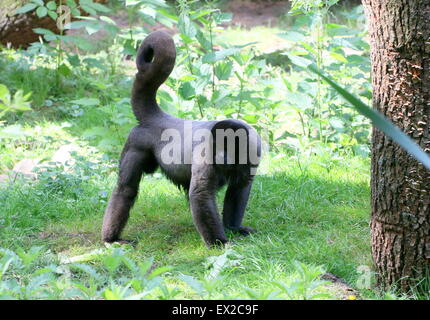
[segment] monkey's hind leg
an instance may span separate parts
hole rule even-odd
[[[216,177],[213,167],[209,165],[192,165],[192,174],[189,193],[189,200],[194,222],[206,245],[210,247],[220,245],[227,243],[227,239],[219,216],[217,210],[215,198],[216,192]]]
[[[132,148],[130,148],[126,145],[121,157],[119,174],[117,186],[113,192],[104,215],[102,231],[102,240],[105,242],[113,242],[120,241],[120,235],[129,217],[129,212],[134,203],[135,200],[138,193],[138,189],[145,163],[146,153],[143,151]]]
[[[248,235],[251,233],[256,231],[255,229],[248,227],[242,225],[242,222],[247,204],[252,184],[252,181],[242,182],[232,181],[234,182],[230,182],[226,192],[223,209],[223,223],[226,228],[234,232],[237,232],[243,235]]]

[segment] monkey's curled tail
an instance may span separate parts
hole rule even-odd
[[[134,83],[132,95],[132,103],[133,111],[138,121],[142,120],[146,112],[152,112],[160,110],[155,99],[158,88],[168,77],[174,68],[176,56],[176,51],[173,39],[166,33],[162,31],[155,31],[148,35],[144,40],[139,48],[136,60],[136,64],[138,72]]]

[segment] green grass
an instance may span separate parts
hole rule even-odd
[[[300,261],[308,265],[316,265],[344,279],[354,287],[358,276],[357,267],[361,265],[371,265],[368,222],[369,210],[368,161],[358,158],[347,158],[329,171],[322,165],[318,164],[319,158],[300,159],[300,166],[293,158],[275,159],[265,158],[267,171],[256,178],[244,223],[259,230],[256,234],[243,238],[230,234],[230,247],[242,257],[239,265],[225,272],[223,280],[223,289],[232,295],[241,288],[248,287],[260,292],[273,287],[272,281],[284,281],[295,272],[294,261]],[[27,250],[33,246],[43,246],[58,254],[70,256],[83,254],[104,246],[100,240],[100,229],[107,198],[103,193],[112,191],[117,174],[113,171],[88,178],[57,182],[62,188],[56,191],[42,181],[31,184],[18,182],[14,185],[2,185],[0,192],[1,220],[1,230],[0,247],[14,249],[21,247]],[[138,200],[131,213],[131,217],[124,232],[124,238],[138,241],[130,256],[138,262],[153,256],[156,266],[172,266],[171,278],[167,277],[166,282],[178,287],[176,275],[185,274],[202,278],[208,273],[204,263],[208,257],[222,254],[223,250],[206,248],[195,229],[185,197],[173,184],[157,175],[143,178]],[[183,295],[187,298],[194,296],[184,288]],[[219,195],[218,202],[221,207],[224,190]]]
[[[277,27],[258,26],[251,29],[251,30],[235,27],[230,27],[224,31],[218,34],[218,39],[219,41],[228,43],[232,45],[243,45],[247,43],[254,42],[253,48],[259,52],[271,52],[279,50],[286,50],[289,46],[288,42],[283,41],[282,42],[278,34],[286,31],[281,28]]]
[[[371,266],[369,216],[370,210],[369,159],[344,155],[335,159],[330,154],[310,155],[306,153],[279,155],[286,150],[282,150],[277,154],[273,152],[264,159],[261,172],[255,179],[244,223],[259,231],[248,237],[241,237],[228,233],[230,240],[228,247],[236,258],[227,259],[219,277],[212,283],[209,276],[213,270],[207,265],[216,255],[220,260],[226,251],[221,249],[207,249],[195,228],[185,195],[158,173],[152,176],[145,176],[141,182],[139,196],[123,234],[124,238],[136,241],[136,247],[128,249],[128,257],[137,263],[153,257],[153,268],[171,266],[171,270],[163,274],[164,283],[171,290],[176,287],[180,290],[176,298],[197,298],[203,296],[179,279],[181,275],[193,276],[211,288],[209,298],[241,297],[250,298],[270,298],[280,283],[288,284],[301,279],[315,280],[322,269],[344,279],[364,297],[379,298],[375,292],[359,290],[356,286],[359,266]],[[54,66],[33,65],[30,72],[14,54],[9,52],[0,58],[0,81],[13,90],[20,88],[33,92],[33,111],[8,116],[4,125],[22,125],[16,136],[0,140],[0,173],[6,173],[20,160],[26,158],[50,159],[60,145],[73,143],[78,149],[79,159],[74,171],[67,171],[62,167],[43,173],[37,181],[16,180],[12,183],[0,183],[0,248],[28,252],[36,246],[44,246],[41,259],[21,267],[16,266],[0,277],[0,297],[4,279],[25,279],[41,275],[53,259],[61,268],[65,265],[55,260],[61,257],[75,257],[104,247],[100,235],[103,213],[117,177],[116,167],[122,143],[134,122],[117,123],[118,118],[127,117],[132,118],[129,105],[117,102],[129,96],[133,63],[118,65],[116,74],[80,67],[66,81],[56,84]],[[255,49],[259,51],[283,49],[285,45],[276,34],[283,31],[278,28],[259,27],[249,30],[231,28],[219,34],[219,40],[239,45],[245,42],[259,41]],[[115,137],[117,143],[107,150],[99,144],[101,137],[89,138],[85,131],[95,127],[109,128],[109,138]],[[282,106],[282,133],[286,127],[292,132],[301,132],[292,110]],[[86,97],[99,98],[100,105],[82,106],[83,114],[76,117],[71,115],[72,101]],[[90,260],[87,265],[101,271],[107,265],[103,258]],[[110,273],[109,280],[114,281],[124,278],[127,273],[123,264],[119,271]],[[288,78],[291,83],[297,83],[302,79],[299,73],[289,73]],[[274,89],[274,95],[285,96],[280,79]],[[89,287],[90,280],[79,273],[73,273],[73,279],[80,279]],[[105,279],[96,281],[99,289],[109,287],[109,282]],[[221,210],[225,189],[218,193],[218,205]],[[7,262],[0,249],[0,271]],[[336,289],[331,292],[338,299],[346,297]],[[105,70],[115,69],[104,57]],[[294,297],[305,297],[296,293]],[[276,70],[279,79],[281,71]],[[93,293],[88,297],[98,297]],[[27,297],[34,297],[32,292]]]

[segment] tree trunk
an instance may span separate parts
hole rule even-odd
[[[14,12],[24,4],[29,1],[23,0],[0,0],[0,44],[4,46],[10,45],[15,48],[27,48],[31,43],[39,40],[40,35],[33,32],[33,28],[43,28],[48,29],[58,34],[59,32],[55,21],[48,16],[42,18],[38,18],[34,10],[23,14],[15,15]],[[93,0],[93,2],[102,3],[107,3],[108,0]],[[82,15],[87,15],[85,11],[81,10]],[[59,6],[60,0],[55,0]],[[65,4],[66,0],[61,3]]]
[[[378,274],[378,282],[384,289],[394,284],[406,292],[426,276],[430,265],[430,172],[410,156],[395,143],[378,130],[374,128],[372,140],[372,170],[371,181],[372,203],[371,229],[372,233],[372,254]],[[420,145],[425,151],[430,152],[430,134],[429,130],[430,98],[430,0],[363,0],[368,21],[371,45],[373,97],[373,106],[389,118]]]
[[[34,11],[29,12],[24,14],[14,15],[14,12],[23,5],[26,1],[6,0],[0,4],[0,44],[5,46],[10,45],[16,48],[22,47],[23,48],[27,48],[30,43],[38,41],[39,35],[33,32],[32,28],[45,28],[54,32],[58,32],[55,22],[48,16],[41,19],[37,17]]]

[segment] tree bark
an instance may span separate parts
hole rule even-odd
[[[4,46],[10,45],[15,48],[27,48],[31,43],[39,40],[40,35],[32,31],[35,28],[44,28],[52,31],[55,33],[59,33],[56,23],[53,19],[47,16],[40,18],[35,14],[35,10],[22,14],[14,15],[15,11],[29,1],[25,0],[0,0],[0,44]],[[93,2],[102,3],[107,3],[108,0],[93,0]],[[60,4],[60,0],[55,0],[58,5]],[[85,11],[81,11],[83,15],[87,15]],[[66,0],[61,3],[65,4]]]
[[[58,32],[55,22],[49,17],[45,17],[41,19],[37,17],[34,11],[29,12],[24,14],[14,15],[14,12],[23,5],[25,1],[6,0],[0,4],[0,44],[5,46],[10,45],[15,48],[27,48],[30,43],[38,41],[39,35],[33,32],[32,28],[45,28],[54,32]]]
[[[372,253],[378,276],[378,283],[385,289],[394,285],[406,292],[413,288],[417,282],[427,277],[430,264],[430,172],[410,156],[394,142],[378,130],[374,128],[372,140],[371,180],[372,206],[371,224],[372,242]],[[363,0],[369,28],[371,47],[373,98],[373,106],[389,118],[420,145],[426,152],[430,152],[430,134],[429,130],[430,98],[430,0]]]

